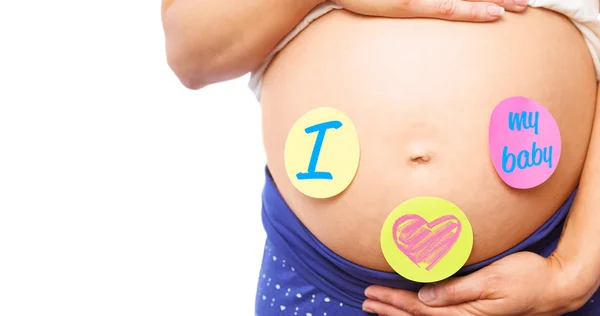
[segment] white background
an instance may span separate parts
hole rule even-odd
[[[2,1],[0,8],[0,315],[126,316],[252,315],[265,235],[260,220],[260,205],[265,163],[260,126],[260,107],[246,86],[248,77],[210,86],[199,91],[187,91],[172,74],[165,61],[159,0],[35,1]]]

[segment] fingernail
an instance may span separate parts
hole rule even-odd
[[[525,6],[529,4],[529,0],[514,0],[514,4],[520,6]]]
[[[503,7],[492,5],[487,7],[487,13],[492,16],[501,16],[504,12],[505,11]]]
[[[423,287],[418,293],[418,296],[421,301],[426,303],[429,302],[433,301],[435,298],[435,291],[434,286],[425,286],[427,287]]]
[[[374,313],[374,311],[370,308],[367,306],[364,305],[364,303],[362,307],[363,311],[364,311],[368,313]]]

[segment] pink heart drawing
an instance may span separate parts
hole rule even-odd
[[[396,220],[393,226],[393,237],[397,247],[401,251],[413,262],[421,268],[420,264],[424,264],[427,271],[431,270],[449,251],[458,239],[461,231],[461,223],[454,215],[446,215],[429,222],[420,216],[415,214],[409,214],[401,217]]]

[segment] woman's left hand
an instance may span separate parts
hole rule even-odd
[[[564,265],[559,258],[552,256],[545,258],[531,252],[520,252],[508,256],[470,275],[449,279],[436,284],[424,286],[419,293],[376,286],[368,287],[365,293],[368,298],[363,305],[364,311],[390,316],[446,316],[450,315],[473,316],[502,315],[557,315],[577,309],[584,304],[594,291],[586,288],[578,279],[565,277]]]

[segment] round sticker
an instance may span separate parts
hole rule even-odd
[[[380,239],[382,251],[387,261],[394,270],[405,278],[414,282],[425,283],[437,282],[453,275],[465,264],[471,253],[473,242],[473,235],[472,228],[465,214],[454,204],[441,198],[429,197],[419,197],[405,201],[394,209],[386,220],[383,226]]]
[[[561,154],[561,138],[558,126],[550,112],[541,105],[534,101],[524,97],[511,97],[498,104],[493,111],[490,122],[489,137],[490,154],[494,166],[501,179],[509,186],[519,189],[528,189],[539,185],[549,179],[557,167]]]
[[[287,174],[293,185],[301,192],[308,196],[315,198],[326,198],[334,196],[342,192],[350,185],[358,169],[360,153],[359,142],[356,129],[352,121],[343,113],[338,110],[328,107],[320,107],[312,110],[300,117],[292,127],[288,135],[285,146],[284,159]]]

